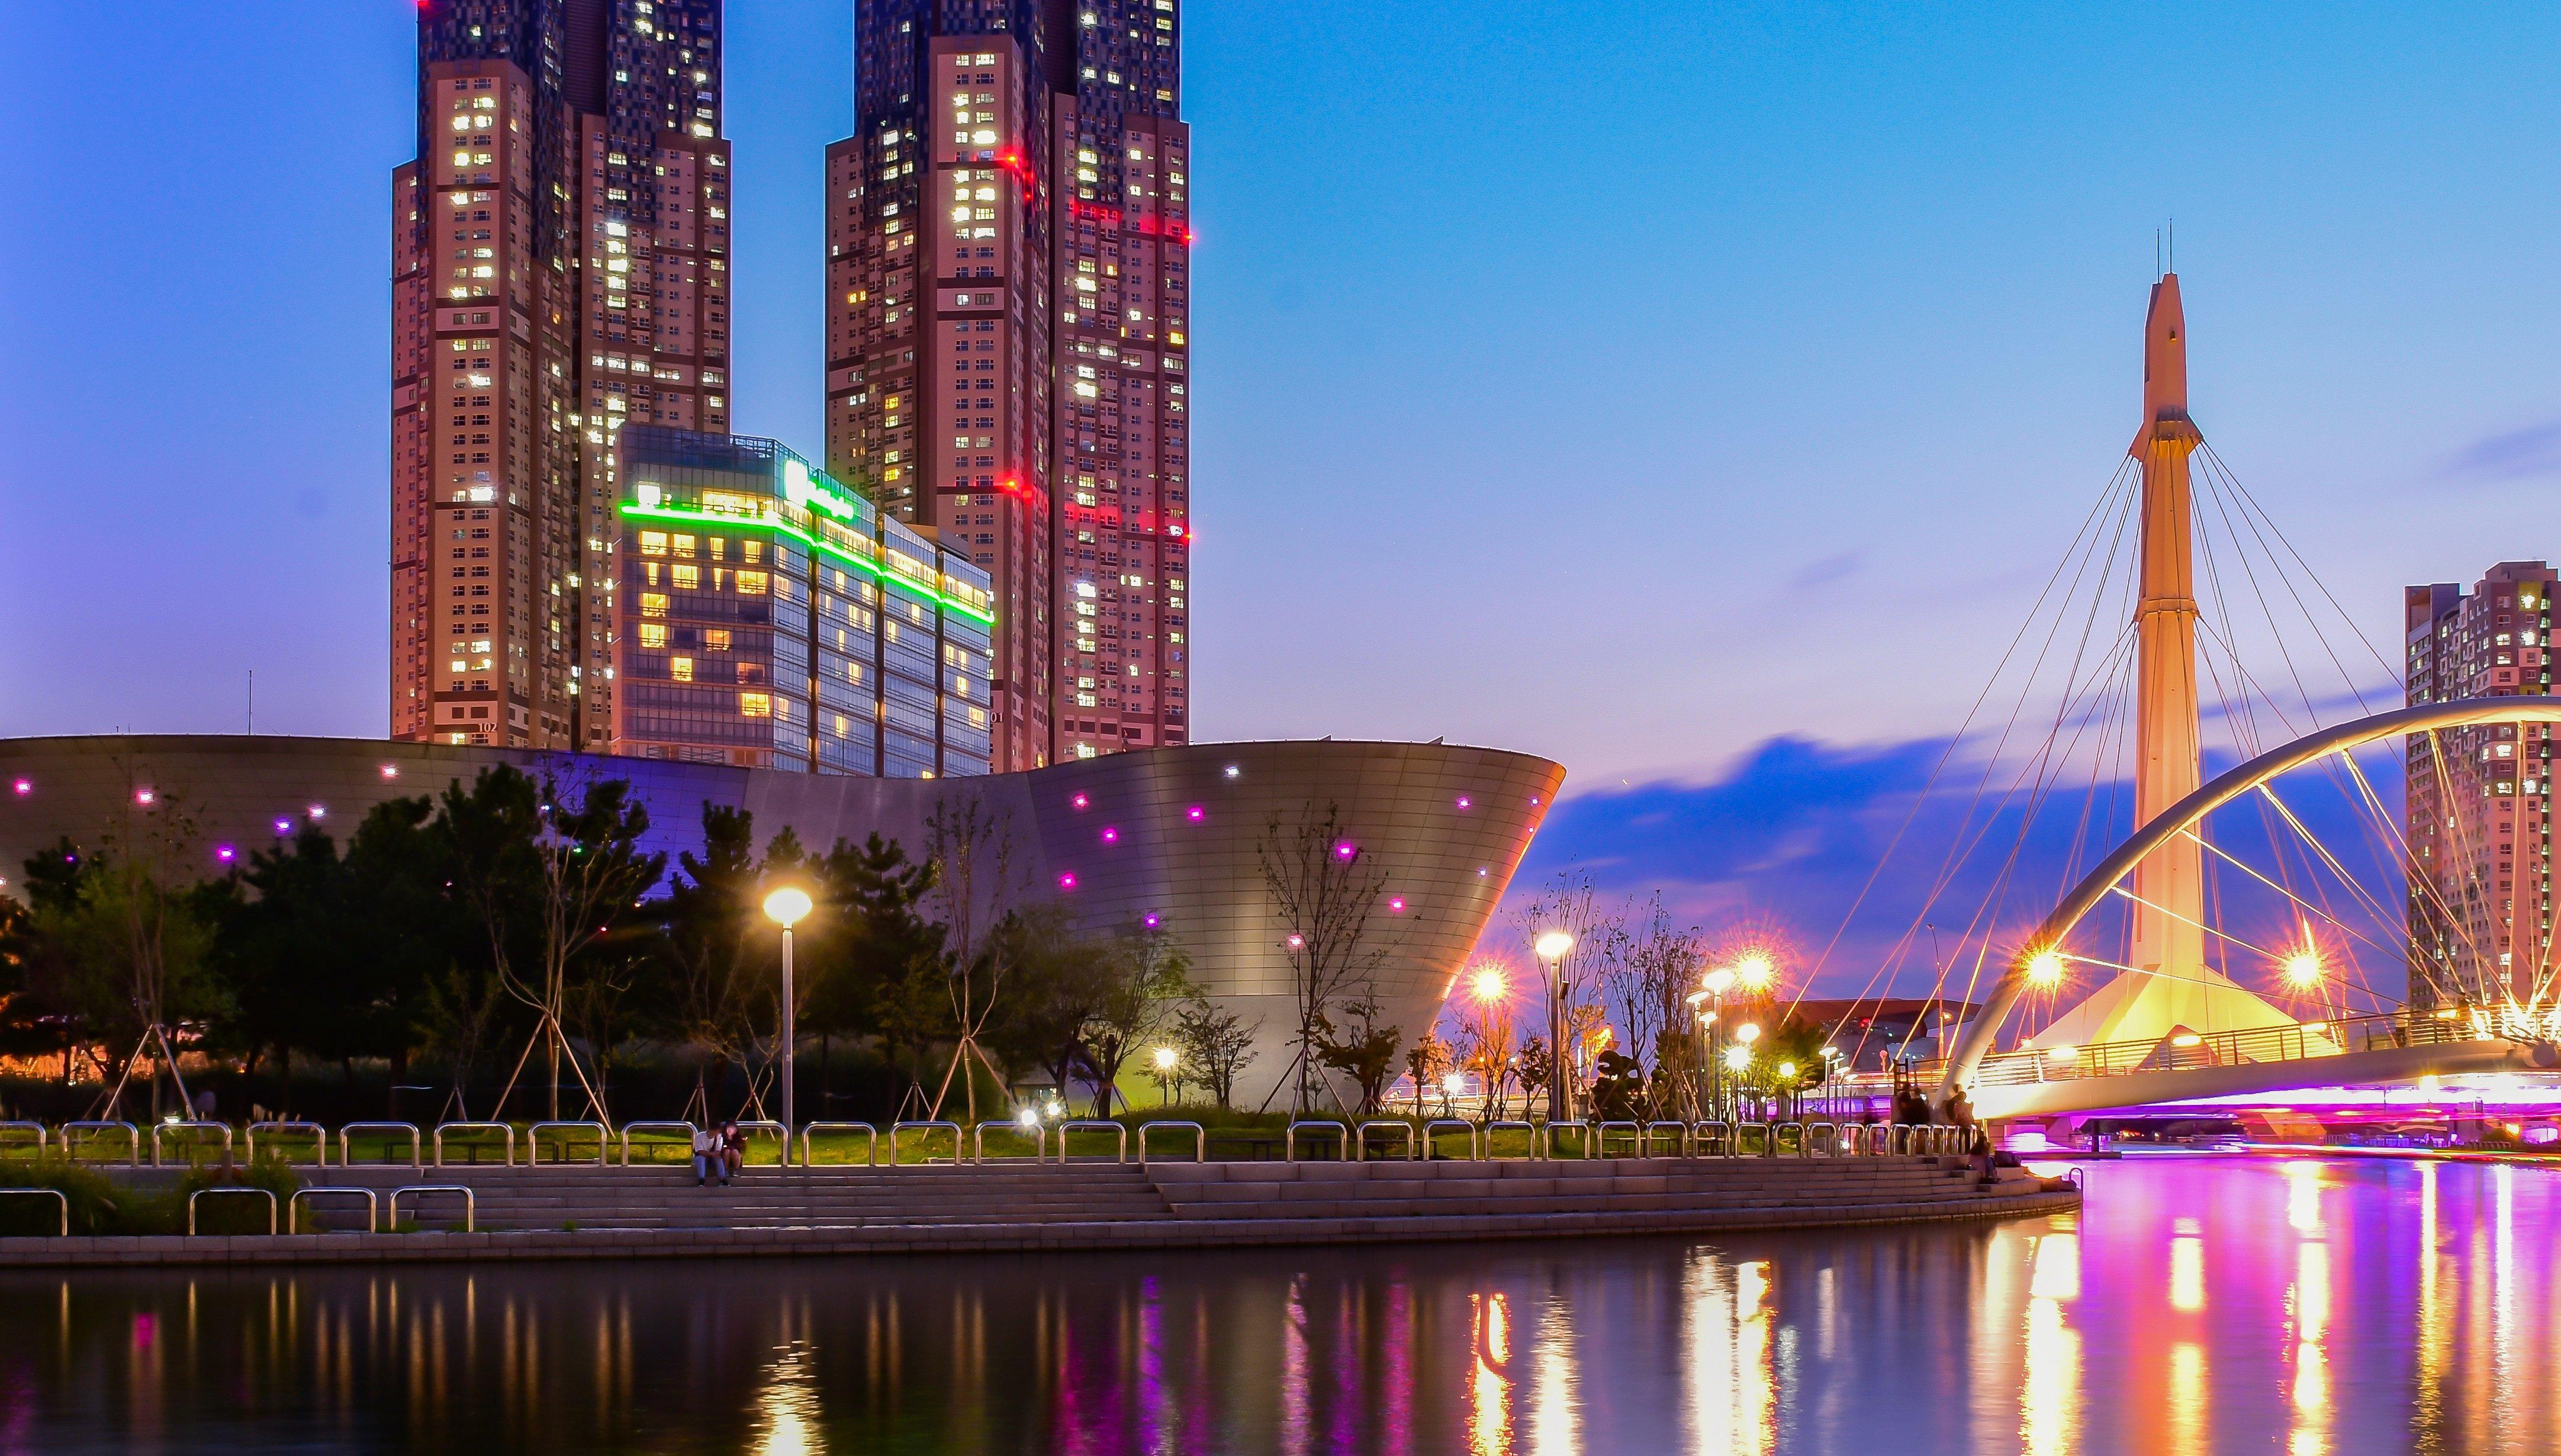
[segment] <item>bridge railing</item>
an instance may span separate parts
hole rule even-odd
[[[1986,1055],[1976,1070],[1973,1086],[2010,1086],[2072,1081],[2147,1071],[2173,1071],[2306,1058],[2400,1047],[2440,1045],[2476,1040],[2478,1034],[2471,1020],[2431,1014],[2396,1013],[2218,1033],[2184,1033],[2162,1040],[2095,1044],[2068,1048],[2028,1048]],[[1944,1059],[1920,1062],[1916,1070],[1925,1084],[1945,1071]]]

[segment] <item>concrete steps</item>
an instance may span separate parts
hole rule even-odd
[[[1981,1188],[1964,1159],[1919,1158],[1646,1159],[1477,1162],[1051,1164],[1001,1163],[979,1166],[749,1168],[730,1187],[695,1187],[689,1168],[570,1166],[328,1169],[307,1174],[314,1186],[367,1186],[386,1199],[393,1188],[417,1184],[463,1184],[475,1191],[477,1225],[486,1230],[1021,1227],[1175,1222],[1416,1218],[1498,1219],[1589,1214],[1744,1214],[1769,1211],[1909,1208],[2014,1198],[2042,1191],[2041,1182],[2014,1169],[1992,1188]],[[457,1219],[449,1198],[404,1210],[433,1227]]]
[[[369,1187],[385,1198],[393,1188],[418,1184],[460,1184],[473,1189],[478,1226],[485,1229],[637,1229],[834,1227],[1128,1222],[1172,1218],[1172,1211],[1136,1165],[1087,1164],[1041,1167],[994,1165],[979,1167],[747,1169],[729,1186],[695,1187],[690,1169],[674,1167],[400,1168],[333,1169],[309,1175],[314,1185]],[[429,1223],[446,1222],[454,1201],[448,1199],[425,1204]]]
[[[2044,1191],[2042,1181],[2015,1169],[1985,1189],[1964,1159],[1858,1158],[1854,1159],[1642,1159],[1499,1163],[1153,1165],[1149,1175],[1178,1217],[1189,1219],[1319,1219],[1421,1217],[1503,1217],[1586,1213],[1700,1213],[1910,1206],[2024,1197]]]

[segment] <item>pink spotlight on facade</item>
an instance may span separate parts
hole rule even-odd
[[[1077,888],[1078,882],[1076,875],[1072,872],[1061,874],[1058,878],[1059,888],[1063,890],[1073,890]]]
[[[1088,795],[1083,793],[1078,793],[1071,798],[1071,807],[1078,811],[1082,811],[1090,807],[1090,799]]]
[[[1401,913],[1407,908],[1407,902],[1403,896],[1391,896],[1388,902],[1388,907],[1392,912]]]
[[[1205,808],[1200,805],[1192,805],[1187,808],[1186,817],[1189,822],[1200,823],[1205,820]]]
[[[1354,859],[1358,852],[1356,846],[1349,842],[1341,842],[1336,845],[1334,851],[1335,856],[1339,861],[1348,862]]]
[[[1105,828],[1101,833],[1101,841],[1108,845],[1116,843],[1119,837],[1119,832],[1115,826]]]
[[[31,780],[22,777],[15,780],[13,786],[14,793],[20,796],[26,796],[31,794],[34,786]]]
[[[1455,801],[1455,808],[1462,813],[1472,808],[1472,800],[1470,796],[1460,794]]]
[[[156,794],[151,788],[140,788],[135,791],[135,802],[140,805],[147,806],[155,802]]]

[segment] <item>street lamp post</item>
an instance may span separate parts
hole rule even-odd
[[[764,903],[765,913],[781,927],[781,990],[780,1031],[783,1145],[782,1161],[788,1164],[790,1141],[795,1124],[794,1087],[795,1005],[793,966],[793,926],[810,912],[813,903],[806,890],[786,886],[769,892]]]
[[[1533,953],[1550,967],[1549,984],[1550,1039],[1549,1117],[1551,1122],[1571,1114],[1571,1104],[1566,1092],[1566,1076],[1570,1062],[1564,1049],[1565,1025],[1564,990],[1562,980],[1562,962],[1575,946],[1576,938],[1562,928],[1543,932],[1534,942]]]
[[[1702,980],[1703,991],[1712,999],[1712,1011],[1708,1022],[1709,1042],[1707,1052],[1709,1067],[1711,1116],[1724,1118],[1723,1069],[1718,1063],[1717,1049],[1723,1033],[1722,1004],[1723,998],[1736,982],[1736,971],[1720,967],[1709,972]]]

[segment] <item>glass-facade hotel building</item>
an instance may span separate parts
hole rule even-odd
[[[966,557],[875,510],[869,502],[775,441],[630,424],[616,434],[620,529],[614,559],[615,672],[612,752],[624,755],[826,773],[919,778],[988,773],[992,746],[990,701],[995,600],[989,576]]]

